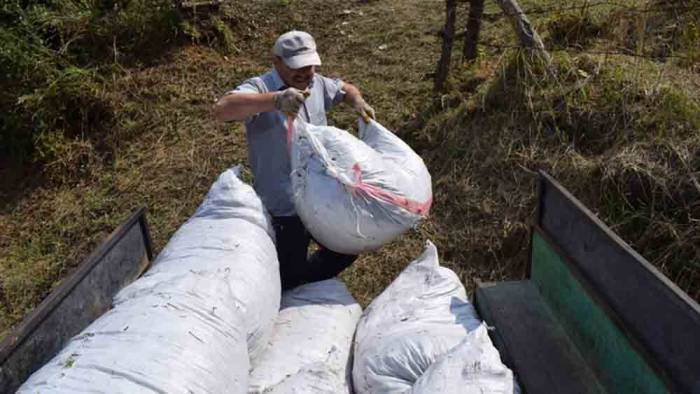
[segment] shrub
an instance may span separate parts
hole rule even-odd
[[[81,146],[80,152],[99,145],[99,134],[108,131],[112,117],[112,111],[105,97],[105,82],[112,72],[120,68],[112,65],[147,61],[156,57],[178,40],[179,13],[170,0],[33,0],[6,0],[0,8],[0,89],[4,92],[0,98],[0,110],[4,115],[0,123],[0,154],[19,162],[36,161],[46,164],[62,162],[64,169],[80,166],[81,159],[74,161],[70,157],[83,157],[84,154],[60,156],[67,146]],[[89,153],[90,157],[99,156],[99,151]]]

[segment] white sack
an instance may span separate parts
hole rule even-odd
[[[514,383],[512,371],[502,363],[498,351],[493,345],[487,333],[486,325],[482,324],[475,330],[470,332],[462,342],[430,366],[426,372],[417,380],[410,394],[510,394],[514,392]]]
[[[213,298],[205,300],[175,292],[146,295],[120,304],[101,317],[71,340],[61,352],[35,373],[19,388],[19,393],[133,393],[164,393],[217,392],[246,393],[248,365],[247,348],[240,313],[228,301],[227,286],[220,281],[205,281]],[[216,316],[208,315],[216,307]]]
[[[249,357],[259,354],[266,342],[279,307],[280,285],[276,253],[272,238],[273,233],[261,202],[251,187],[240,181],[232,169],[221,175],[194,216],[179,229],[145,275],[118,293],[113,302],[113,308],[78,335],[53,359],[29,378],[19,391],[30,393],[70,393],[93,392],[130,393],[160,392],[165,393],[245,393],[248,385]]]
[[[204,271],[218,269],[231,276],[228,280],[233,298],[231,300],[241,312],[246,329],[248,346],[251,360],[255,360],[264,349],[279,309],[281,290],[277,255],[274,243],[274,231],[261,200],[252,188],[238,179],[237,168],[224,172],[212,186],[208,194],[191,219],[178,230],[160,254],[154,265],[145,276],[160,275],[172,275],[177,273],[194,274]],[[135,283],[120,293],[117,298],[130,297],[140,285]],[[161,279],[153,278],[154,283]]]
[[[314,238],[327,248],[340,253],[355,254],[376,249],[388,242],[415,225],[427,215],[432,200],[431,179],[424,162],[409,146],[388,130],[372,119],[368,125],[360,121],[359,131],[360,139],[345,131],[333,127],[309,125],[297,117],[295,121],[291,145],[292,184],[296,211]]]
[[[422,255],[408,265],[404,270],[370,305],[363,314],[356,333],[354,352],[353,383],[356,394],[400,393],[409,391],[414,384],[435,361],[466,338],[468,332],[477,328],[481,322],[472,306],[468,301],[465,289],[454,271],[439,266],[437,250],[429,240]]]
[[[362,310],[343,283],[335,278],[303,285],[282,294],[282,305],[268,347],[253,367],[250,377],[249,393],[283,394],[300,393],[333,394],[350,393],[352,339]]]

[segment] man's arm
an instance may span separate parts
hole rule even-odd
[[[258,93],[234,92],[220,98],[214,106],[213,111],[215,118],[219,121],[243,121],[250,116],[263,112],[269,112],[275,110],[275,98],[276,92],[270,93]]]
[[[343,100],[346,103],[352,106],[357,113],[367,122],[370,118],[375,119],[375,113],[374,109],[365,102],[359,89],[355,86],[349,83],[345,82],[343,85],[342,89],[345,93]]]
[[[278,110],[287,114],[296,115],[308,94],[308,91],[303,91],[290,87],[283,91],[270,93],[234,92],[223,97],[215,104],[213,111],[217,120],[222,121],[244,121],[250,116],[258,113]]]
[[[344,95],[343,102],[351,105],[355,103],[355,101],[362,98],[360,90],[355,86],[347,82],[343,82],[342,89],[345,93],[345,97]]]

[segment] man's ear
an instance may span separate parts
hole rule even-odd
[[[273,54],[272,57],[272,61],[273,65],[277,68],[279,68],[279,65],[282,60],[279,56]]]

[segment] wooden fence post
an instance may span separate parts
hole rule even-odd
[[[463,57],[463,61],[472,61],[476,59],[478,55],[478,42],[481,24],[481,19],[484,7],[484,0],[469,0],[470,6],[469,13],[464,36]]]
[[[441,57],[439,61],[434,81],[434,93],[439,93],[444,90],[445,84],[449,69],[455,32],[456,6],[456,0],[446,0],[446,22],[442,33],[443,41]]]
[[[521,46],[531,49],[540,54],[548,63],[551,61],[551,57],[548,52],[547,52],[541,39],[537,33],[532,27],[530,22],[516,1],[517,0],[494,0],[502,9],[506,15],[509,17],[519,39]]]

